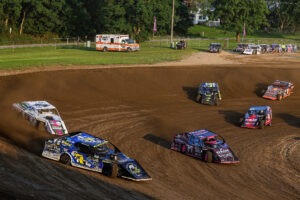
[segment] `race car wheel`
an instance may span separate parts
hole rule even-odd
[[[127,49],[127,52],[131,52],[132,50],[129,46]]]
[[[263,120],[262,119],[259,123],[259,128],[262,129],[263,129],[265,125],[265,121]]]
[[[212,163],[213,161],[213,155],[211,151],[207,151],[205,157],[205,161],[209,163]]]
[[[104,47],[103,50],[103,52],[108,52],[108,48],[106,47]]]
[[[218,98],[215,98],[214,103],[217,107],[220,103]]]
[[[199,93],[196,98],[196,102],[200,102],[201,100],[201,95]]]
[[[46,132],[46,130],[45,123],[41,122],[38,122],[36,127],[38,130],[38,131],[42,132]]]
[[[118,169],[119,171],[117,163],[113,163],[115,164],[112,164],[111,175],[109,176],[113,177],[117,177],[118,175]]]
[[[244,122],[244,117],[241,117],[239,120],[240,126],[242,126]]]
[[[68,154],[64,153],[65,154],[62,154],[60,158],[60,162],[66,165],[71,165],[71,160]]]
[[[181,147],[181,151],[184,155],[185,154],[187,149],[186,145],[182,145]]]
[[[283,95],[282,94],[278,94],[277,97],[278,100],[281,101],[283,97]]]

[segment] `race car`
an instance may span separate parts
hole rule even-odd
[[[46,101],[24,101],[20,103],[15,103],[13,104],[13,108],[19,113],[27,120],[28,120],[30,124],[42,130],[44,130],[54,135],[64,135],[68,133],[67,129],[64,122],[60,116],[60,115],[56,107]]]
[[[213,82],[209,83],[210,82],[204,82],[199,85],[197,94],[196,98],[196,102],[203,103],[201,104],[215,105],[219,105],[219,101],[222,99],[221,96],[218,83]]]
[[[267,90],[264,90],[262,91],[263,95],[262,97],[267,99],[276,100],[281,100],[289,96],[293,93],[294,85],[293,83],[285,81],[276,80],[276,81],[272,83],[272,84],[267,87]]]
[[[221,44],[219,43],[211,43],[209,47],[209,52],[216,53],[220,53],[222,48],[221,49]]]
[[[43,149],[42,156],[56,161],[59,161],[64,164],[69,165],[80,168],[101,173],[108,176],[116,177],[120,177],[136,181],[146,181],[152,179],[140,165],[136,160],[129,157],[122,153],[118,148],[108,141],[106,140],[81,131],[73,132],[68,135],[47,140]]]
[[[206,129],[203,129],[190,132],[186,132],[175,135],[173,141],[171,145],[172,150],[180,152],[189,156],[195,157],[199,159],[207,162],[222,163],[239,163],[238,159],[230,148],[226,143],[224,139],[219,136],[215,133]]]
[[[261,129],[265,127],[266,126],[271,126],[272,122],[272,110],[270,106],[251,106],[247,112],[245,114],[240,120],[240,125],[241,127],[250,128],[259,128]]]
[[[239,43],[235,49],[233,49],[234,52],[238,52],[243,53],[245,49],[249,47],[249,46],[254,44],[251,43]]]
[[[256,55],[261,54],[261,47],[258,45],[249,45],[247,48],[246,47],[242,53],[248,55]]]
[[[181,41],[177,42],[175,48],[178,49],[186,49],[187,45],[186,47],[186,42],[183,40],[179,40]]]

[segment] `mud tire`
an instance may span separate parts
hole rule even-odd
[[[213,161],[213,153],[211,151],[207,151],[206,154],[205,158],[206,157],[205,161],[208,163],[212,163]]]
[[[71,163],[71,159],[69,155],[65,153],[63,153],[60,158],[60,162],[66,165],[69,165],[70,167]]]

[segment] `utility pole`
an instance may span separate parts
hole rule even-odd
[[[174,0],[173,0],[172,7],[172,12],[171,27],[171,45],[172,49],[174,47],[173,44],[174,46],[173,41],[173,33],[174,19]]]

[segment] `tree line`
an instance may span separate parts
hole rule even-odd
[[[16,36],[25,34],[42,37],[48,34],[53,34],[62,37],[91,37],[98,33],[126,33],[138,40],[143,40],[154,34],[159,35],[165,35],[170,33],[171,27],[172,7],[174,2],[175,11],[174,22],[174,32],[179,35],[183,35],[187,33],[187,29],[192,25],[190,17],[190,11],[196,11],[195,7],[200,7],[212,18],[217,18],[221,19],[221,24],[224,28],[234,30],[238,33],[242,30],[243,24],[247,23],[249,31],[254,31],[266,27],[274,27],[281,31],[287,30],[294,31],[299,27],[300,5],[300,0],[191,0],[86,0],[0,0],[0,34],[5,35],[12,35]],[[157,32],[153,33],[154,17],[156,21]],[[216,8],[213,12],[209,12],[208,6]]]

